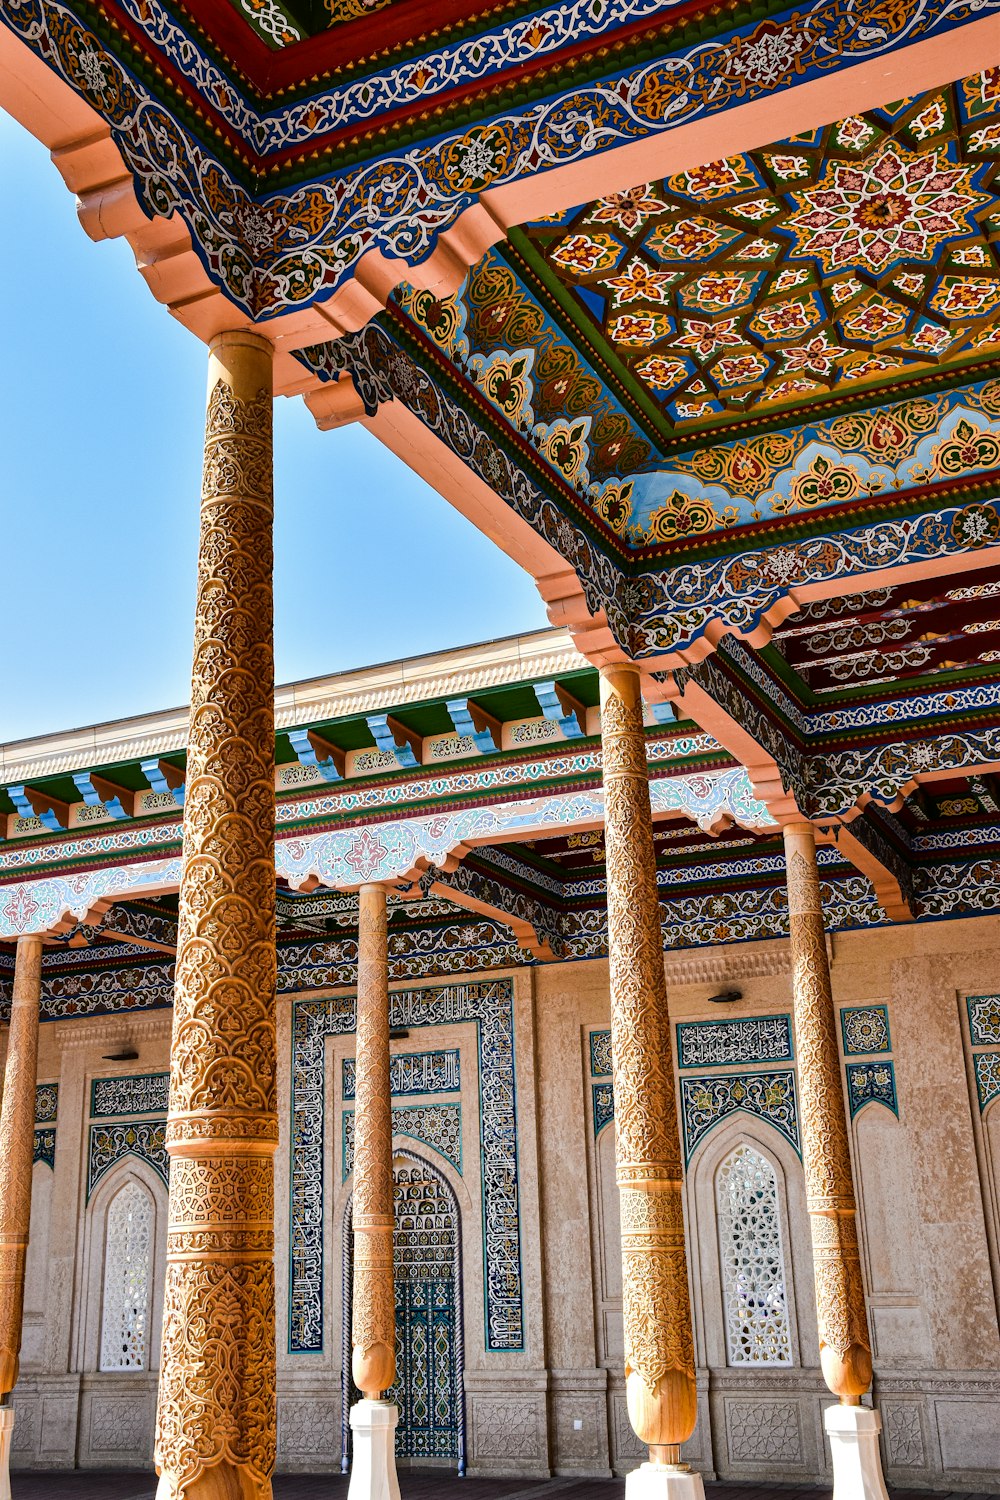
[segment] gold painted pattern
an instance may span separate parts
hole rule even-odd
[[[171,1160],[167,1263],[155,1459],[161,1478],[160,1500],[270,1500],[276,1441],[273,1221],[273,1155],[277,1139],[276,1101],[272,582],[271,349],[258,335],[224,335],[212,344],[206,431],[171,1068],[167,1147]]]
[[[30,1225],[41,971],[42,937],[33,935],[18,938],[0,1121],[0,1398],[5,1404],[17,1380],[22,1333],[25,1268]]]
[[[802,1150],[812,1242],[821,1363],[827,1385],[843,1402],[855,1405],[871,1383],[872,1366],[856,1220],[856,1207],[836,1033],[836,1027],[812,824],[786,825],[784,836],[786,853]]]
[[[620,1189],[627,1396],[630,1420],[639,1438],[672,1462],[694,1428],[696,1413],[693,1340],[682,1214],[682,1162],[676,1105],[638,670],[614,666],[601,671],[602,750],[605,803],[609,957],[612,1019],[612,1062],[617,1138],[617,1178]]]
[[[365,1397],[376,1400],[395,1380],[395,1299],[393,1273],[393,1239],[394,1219],[389,1042],[389,1014],[386,892],[380,885],[365,885],[359,892],[359,942],[356,1046],[354,1192],[353,1214],[354,1262],[352,1317],[352,1371],[355,1383]]]

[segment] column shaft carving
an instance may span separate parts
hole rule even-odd
[[[272,384],[270,344],[253,333],[221,335],[211,345],[204,465],[167,1139],[170,1167],[167,1262],[155,1458],[161,1478],[157,1500],[270,1500],[276,1447],[273,1156],[277,1142],[276,1092],[272,581]]]
[[[365,885],[359,891],[359,940],[356,1051],[356,1099],[353,1214],[354,1262],[352,1317],[352,1372],[355,1383],[365,1398],[376,1400],[395,1380],[395,1304],[393,1270],[393,1238],[394,1222],[389,1044],[389,1010],[386,891],[378,885]]]
[[[31,1205],[42,944],[40,935],[18,938],[0,1121],[0,1398],[5,1404],[17,1381],[22,1333],[25,1269]]]
[[[654,1461],[677,1463],[679,1446],[692,1434],[696,1419],[694,1354],[682,1207],[683,1172],[676,1103],[638,669],[617,666],[601,669],[601,698],[613,1076],[621,1218],[627,1399],[630,1422]]]
[[[812,824],[801,822],[784,827],[793,975],[794,1015],[804,1171],[812,1239],[821,1364],[828,1387],[844,1404],[856,1405],[871,1383],[872,1367],[857,1228],[855,1198],[831,984]]]

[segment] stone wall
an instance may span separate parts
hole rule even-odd
[[[534,1475],[624,1473],[642,1457],[625,1415],[612,1103],[600,1037],[610,1025],[606,963],[548,964],[505,979],[514,1069],[503,1060],[504,1036],[483,1022],[484,991],[423,985],[397,1041],[397,1149],[438,1174],[462,1223],[456,1334],[465,1392],[464,1450],[470,1472]],[[887,1476],[896,1483],[985,1490],[1000,1488],[1000,1336],[997,1317],[1000,1157],[999,1033],[993,1049],[989,1007],[972,1023],[967,998],[1000,991],[1000,935],[992,918],[844,935],[830,940],[835,1001],[844,1013],[842,1080],[855,1105],[851,1131]],[[792,1012],[787,943],[769,941],[666,956],[671,1018],[688,1040],[677,1079],[688,1160],[686,1206],[699,1376],[699,1421],[687,1458],[708,1475],[814,1481],[829,1479],[821,1419],[828,1397],[817,1367],[809,1240],[797,1139],[794,1057],[781,1057],[783,1018]],[[43,1025],[39,1081],[58,1084],[38,1128],[55,1132],[55,1154],[39,1139],[21,1380],[15,1393],[14,1466],[135,1466],[150,1462],[158,1349],[166,1196],[155,1109],[169,1051],[169,1015],[162,1013]],[[339,1013],[300,1009],[310,996],[280,1002],[281,1138],[278,1160],[279,1456],[284,1469],[336,1472],[341,1464],[344,1224],[350,1198],[350,1026]],[[784,1363],[763,1365],[733,1359],[716,1197],[720,1170],[741,1144],[767,1162],[785,1282]],[[149,1325],[142,1369],[100,1369],[108,1207],[126,1179],[138,1181],[153,1203]],[[513,1119],[518,1269],[490,1227],[511,1208],[510,1145],[498,1140]],[[703,1024],[757,1019],[774,1020],[725,1033]],[[708,998],[726,987],[743,991],[737,1004],[716,1006]],[[94,1080],[132,1076],[131,1084],[93,1093]],[[105,1060],[123,1049],[140,1053],[126,1065]]]

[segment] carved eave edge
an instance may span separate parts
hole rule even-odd
[[[549,629],[470,647],[464,647],[277,687],[275,697],[275,727],[278,732],[288,728],[412,705],[452,695],[469,695],[489,689],[587,669],[591,664],[576,650],[567,631]],[[188,709],[184,708],[0,746],[0,783],[66,774],[70,771],[183,751],[187,745]]]

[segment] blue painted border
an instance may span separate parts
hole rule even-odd
[[[517,1104],[512,980],[511,976],[390,992],[390,1024],[398,1029],[475,1022],[477,1029],[480,1113],[480,1142],[483,1164],[482,1214],[483,1218],[485,1347],[488,1352],[518,1352],[524,1349],[523,1276],[517,1136]],[[289,1259],[288,1350],[290,1354],[322,1352],[325,1299],[323,1258],[325,1137],[325,1038],[354,1033],[356,1022],[354,995],[293,1000],[292,1027],[291,1133],[292,1151],[289,1208]],[[303,1286],[312,1293],[311,1319],[316,1331],[308,1343],[298,1331],[293,1299]],[[509,1054],[509,1068],[500,1067],[485,1056],[486,1028],[496,1032],[497,1051]],[[310,1223],[302,1223],[302,1205],[308,1202],[308,1189],[318,1184],[318,1195]],[[510,1118],[504,1129],[486,1119],[486,1104],[501,1119]],[[507,1251],[500,1260],[490,1259],[491,1240]],[[504,1331],[501,1314],[507,1309],[511,1326]],[[442,1014],[427,1014],[437,1005]],[[510,1163],[503,1160],[509,1145]]]

